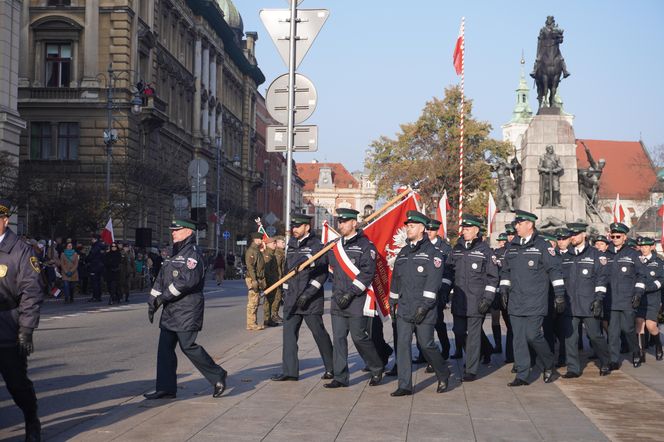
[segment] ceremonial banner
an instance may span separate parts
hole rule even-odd
[[[461,75],[462,71],[462,62],[464,46],[464,27],[462,22],[457,40],[455,46],[453,54],[453,64],[457,75]]]
[[[257,232],[262,234],[262,239],[264,242],[268,240],[269,238],[269,236],[265,230],[263,226],[260,218],[258,218],[254,220],[257,223],[258,227]]]
[[[438,204],[438,207],[436,213],[436,219],[441,222],[441,226],[439,227],[438,234],[441,238],[446,239],[448,235],[447,222],[447,215],[448,211],[452,209],[451,205],[449,203],[446,190],[445,190]]]
[[[110,217],[109,220],[107,224],[103,230],[102,229],[101,235],[100,235],[103,242],[108,245],[112,244],[115,240],[114,239],[114,233],[113,229],[112,220]]]
[[[625,219],[625,213],[623,207],[620,202],[619,195],[620,194],[617,194],[612,213],[613,213],[613,222],[619,222],[624,223]]]
[[[406,243],[406,230],[404,224],[407,210],[417,210],[417,195],[414,191],[399,203],[372,222],[364,229],[364,233],[373,243],[377,249],[376,264],[376,272],[371,286],[368,291],[370,296],[365,304],[365,316],[374,316],[377,311],[385,319],[389,314],[389,294],[392,271],[397,254]]]

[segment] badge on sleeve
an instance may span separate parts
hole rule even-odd
[[[434,257],[433,261],[435,268],[440,268],[442,264],[442,259],[438,257]]]
[[[197,260],[196,260],[192,258],[187,258],[186,264],[188,269],[192,270],[196,268],[197,264]]]
[[[374,260],[376,259],[376,251],[374,250],[370,250],[370,254],[373,261]]]
[[[0,278],[4,278],[6,276],[8,268],[6,265],[2,264],[1,266],[0,264]]]
[[[600,264],[602,265],[606,265],[608,261],[607,257],[605,256],[600,256],[599,259]]]
[[[555,248],[551,247],[547,249],[550,255],[555,257],[556,256],[556,252]]]
[[[29,261],[32,268],[36,273],[40,273],[40,264],[38,258],[34,256],[31,256]]]

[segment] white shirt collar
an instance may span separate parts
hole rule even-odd
[[[438,241],[438,238],[436,237],[432,240],[430,240],[431,243],[435,245]]]
[[[0,245],[4,239],[6,235],[6,232],[1,235],[0,236]]]
[[[298,246],[303,241],[310,236],[310,233],[307,233],[305,236],[298,240]]]
[[[525,244],[529,242],[532,237],[532,235],[528,236],[519,240],[520,243]]]
[[[644,257],[647,262],[648,261],[652,258],[652,253],[646,256],[645,254]],[[0,243],[1,241],[1,236],[0,238]]]
[[[355,232],[352,236],[346,237],[344,237],[344,241],[348,241],[355,237],[356,235],[357,237],[357,232]]]

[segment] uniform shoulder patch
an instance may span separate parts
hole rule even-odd
[[[550,247],[547,249],[550,255],[552,256],[556,256],[556,252],[555,248],[551,247]]]
[[[434,257],[433,259],[434,267],[436,268],[440,268],[442,264],[442,259],[438,257]]]
[[[38,258],[34,256],[31,256],[29,260],[31,267],[36,273],[40,273],[40,266]]]
[[[193,258],[187,258],[186,264],[188,269],[190,269],[192,270],[196,268],[198,261]]]
[[[605,256],[600,256],[599,259],[600,264],[602,265],[606,265],[608,261],[607,257]]]
[[[370,253],[372,260],[375,260],[376,258],[376,251],[372,249],[371,248]]]
[[[499,262],[496,256],[492,254],[491,259],[494,265],[499,265]]]

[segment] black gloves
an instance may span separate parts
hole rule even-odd
[[[350,293],[345,293],[340,295],[335,296],[336,301],[339,308],[343,309],[347,308],[350,304],[354,296]]]
[[[159,308],[163,303],[163,301],[160,296],[158,296],[153,299],[154,300],[148,301],[149,306],[148,309],[148,318],[150,323],[153,323],[154,319],[154,315]]]
[[[637,294],[634,294],[632,298],[632,307],[636,309],[637,308],[639,307],[641,299],[641,295]]]
[[[413,318],[415,324],[421,324],[422,322],[425,318],[427,313],[427,309],[421,306],[416,309],[416,310],[415,314]]]
[[[595,299],[591,304],[591,310],[594,317],[598,319],[601,319],[603,315],[603,301],[600,299]]]
[[[557,295],[555,296],[554,305],[556,313],[561,314],[565,311],[565,300],[564,295]]]
[[[492,303],[487,300],[486,298],[482,298],[478,306],[478,312],[483,315],[487,313],[488,312],[490,308]]]
[[[25,327],[19,327],[18,338],[19,355],[26,357],[32,353],[34,349],[32,337],[33,329]]]
[[[507,309],[509,298],[509,289],[503,287],[503,288],[499,289],[501,290],[501,302],[503,309]]]
[[[304,308],[308,303],[311,297],[308,295],[303,293],[297,298],[296,303],[297,307],[302,308]]]

